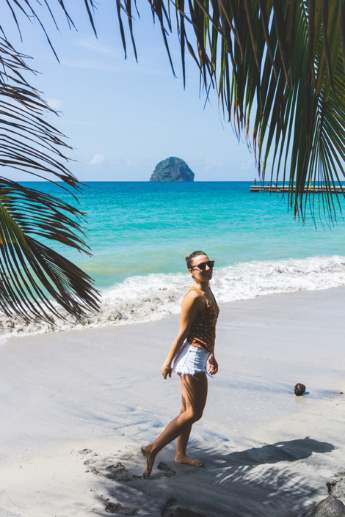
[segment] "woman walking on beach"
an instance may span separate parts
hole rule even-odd
[[[201,251],[196,251],[186,257],[187,267],[193,278],[195,283],[188,291],[183,300],[179,333],[173,343],[166,359],[162,367],[162,374],[165,380],[174,371],[179,374],[181,380],[182,402],[181,412],[151,444],[144,446],[141,450],[146,462],[144,477],[150,477],[156,455],[167,445],[177,438],[175,462],[180,463],[185,463],[199,467],[203,465],[202,461],[190,458],[187,454],[186,450],[193,423],[199,420],[202,416],[206,402],[208,385],[207,374],[214,375],[218,370],[218,365],[214,355],[215,335],[215,329],[219,311],[217,303],[209,285],[213,271],[214,261],[210,261],[207,255]]]

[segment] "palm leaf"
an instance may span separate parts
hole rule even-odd
[[[82,251],[84,246],[82,239],[72,232],[79,229],[79,224],[62,212],[71,212],[78,218],[82,217],[80,213],[65,203],[50,196],[0,177],[0,237],[2,290],[4,298],[0,300],[0,308],[7,314],[14,312],[27,319],[28,316],[39,317],[43,314],[45,318],[51,320],[53,315],[59,316],[59,311],[51,301],[52,298],[69,313],[77,317],[83,317],[82,307],[86,304],[89,308],[97,309],[97,304],[88,277],[76,266],[63,257],[32,237],[34,235],[57,241]],[[37,299],[41,302],[38,306]]]
[[[74,264],[42,243],[42,239],[59,242],[84,253],[89,251],[83,240],[83,229],[81,225],[86,215],[71,205],[51,196],[0,177],[0,309],[8,315],[15,313],[26,319],[41,318],[52,321],[61,315],[56,303],[78,319],[82,318],[87,311],[96,310],[98,306],[98,295],[92,285],[92,280]],[[18,53],[5,38],[0,38],[0,163],[2,167],[22,171],[53,182],[59,181],[58,185],[69,191],[79,191],[82,187],[66,167],[67,159],[64,154],[64,149],[71,149],[64,142],[64,136],[44,119],[44,114],[51,109],[41,97],[39,92],[30,86],[24,77],[27,72],[34,72],[26,63],[25,56]]]
[[[179,30],[184,19],[183,31],[179,31],[183,66],[185,71],[184,47],[196,48],[192,55],[197,57],[200,73],[206,92],[211,85],[216,87],[224,112],[233,123],[239,138],[243,131],[247,139],[249,128],[249,122],[254,114],[253,143],[259,171],[265,176],[268,159],[273,154],[275,167],[271,168],[271,177],[278,176],[282,164],[284,178],[291,187],[290,202],[296,215],[304,217],[307,200],[314,193],[307,188],[311,181],[317,187],[323,185],[327,191],[321,198],[325,210],[331,215],[335,209],[331,188],[338,185],[344,179],[345,121],[344,73],[345,63],[345,24],[344,20],[345,4],[344,0],[273,0],[269,1],[255,0],[189,0],[188,9],[182,1],[174,2]],[[148,0],[154,12],[169,6],[169,1]],[[194,31],[195,41],[191,40],[190,32]],[[166,20],[160,17],[162,27]],[[225,44],[217,45],[217,39]],[[187,31],[186,24],[191,25]]]

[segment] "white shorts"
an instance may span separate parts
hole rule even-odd
[[[199,372],[203,372],[207,373],[207,361],[209,357],[210,353],[206,349],[197,347],[190,345],[186,339],[177,355],[175,357],[172,364],[172,369],[177,373],[183,375],[193,375]]]

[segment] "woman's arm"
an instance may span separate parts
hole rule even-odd
[[[171,369],[171,365],[174,358],[180,349],[189,332],[192,324],[197,314],[204,309],[204,303],[200,295],[194,291],[190,291],[183,300],[181,313],[180,328],[178,334],[173,343],[161,370],[164,378],[171,377],[172,370]]]

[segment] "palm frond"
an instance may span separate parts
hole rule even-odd
[[[0,177],[0,309],[8,315],[15,313],[26,319],[43,318],[52,321],[53,317],[61,317],[56,302],[70,314],[80,319],[89,311],[98,309],[98,295],[92,284],[91,278],[64,257],[42,243],[42,239],[58,242],[88,254],[88,248],[83,240],[83,230],[81,225],[86,215],[71,205],[51,196]],[[71,148],[65,143],[63,135],[46,121],[44,116],[47,111],[54,112],[41,97],[39,92],[30,86],[24,76],[29,72],[35,73],[26,63],[27,57],[18,53],[4,37],[0,39],[0,166],[31,174],[36,177],[48,179],[69,191],[79,191],[82,187],[66,166],[68,160],[63,151]]]
[[[59,316],[59,311],[51,301],[52,298],[69,313],[77,317],[83,317],[85,306],[93,310],[98,309],[94,291],[86,274],[66,259],[33,237],[37,236],[62,243],[75,248],[79,251],[85,251],[84,241],[73,232],[80,229],[79,223],[74,219],[80,219],[83,214],[67,204],[51,196],[0,177],[0,237],[2,293],[0,300],[1,310],[7,314],[14,312],[27,319],[30,315],[41,318],[43,312],[45,319],[51,319],[52,315]],[[73,219],[64,214],[65,210],[73,215]]]
[[[304,218],[307,200],[313,195],[315,189],[309,189],[309,185],[326,187],[326,193],[321,195],[323,209],[330,215],[336,213],[331,188],[344,180],[345,131],[345,98],[344,94],[345,66],[345,2],[341,0],[272,0],[267,2],[262,0],[189,0],[187,6],[184,1],[148,0],[154,12],[168,11],[171,3],[175,7],[183,67],[183,77],[185,78],[185,45],[198,63],[201,79],[206,91],[212,86],[216,87],[224,113],[233,124],[239,138],[243,132],[248,139],[249,122],[254,116],[253,135],[253,144],[259,172],[265,177],[269,158],[274,156],[271,177],[281,174],[291,188],[289,200],[295,214]],[[159,18],[162,28],[167,20]],[[128,0],[123,8],[128,14]],[[170,30],[167,22],[163,30]]]

